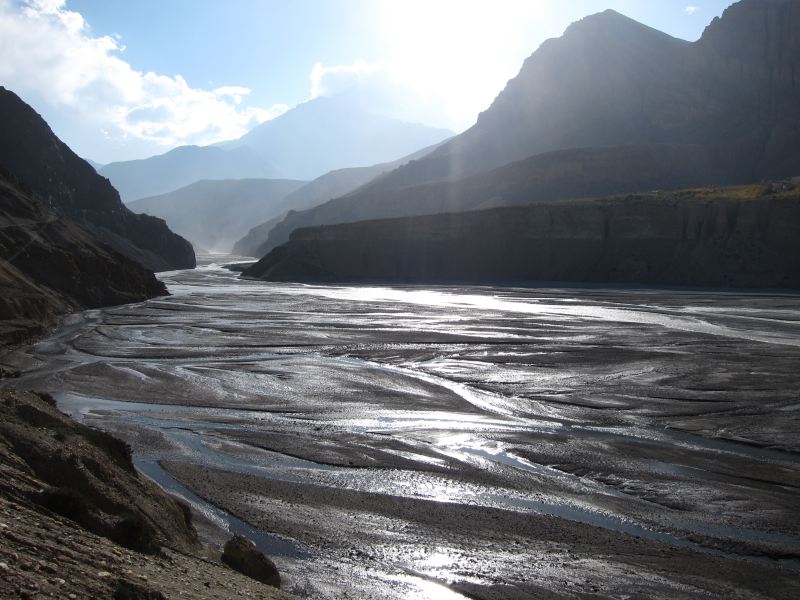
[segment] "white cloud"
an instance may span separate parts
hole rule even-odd
[[[233,99],[236,104],[241,104],[243,98],[251,93],[249,88],[238,86],[223,86],[212,91],[218,96],[227,96]]]
[[[684,10],[687,14],[692,15],[698,11],[699,7],[695,5],[687,5]]]
[[[348,65],[325,66],[321,63],[316,63],[310,72],[311,98],[350,92],[350,101],[360,103],[361,107],[375,113],[411,122],[418,122],[441,127],[451,127],[456,126],[449,117],[442,98],[431,94],[405,75],[403,70],[398,65],[383,61],[368,62],[360,59]]]
[[[318,62],[314,66],[311,72],[311,98],[326,95],[332,95],[359,86],[367,79],[388,75],[388,66],[380,62],[372,63],[359,59],[350,65],[338,65],[327,67]]]
[[[192,87],[179,75],[173,77],[135,70],[119,55],[125,51],[117,38],[109,36],[94,36],[81,15],[65,8],[65,0],[0,0],[0,83],[25,97],[33,96],[58,109],[70,111],[95,124],[98,131],[104,131],[107,138],[133,138],[166,148],[182,144],[207,144],[240,136],[255,125],[285,112],[289,108],[281,104],[265,108],[242,105],[250,89],[237,86],[227,86],[206,90]]]

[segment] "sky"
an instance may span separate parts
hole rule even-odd
[[[185,144],[203,145],[238,137],[251,128],[317,96],[357,88],[371,110],[399,119],[462,131],[472,125],[532,52],[547,38],[560,36],[571,21],[610,8],[676,37],[695,42],[711,19],[720,15],[732,0],[346,0],[0,0],[0,84],[17,93],[46,119],[56,134],[82,156],[103,163],[151,156]]]

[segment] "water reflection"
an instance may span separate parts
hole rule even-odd
[[[771,568],[777,563],[794,569],[800,552],[797,367],[800,356],[800,304],[796,296],[688,291],[301,286],[247,281],[220,267],[218,261],[193,271],[160,274],[174,296],[81,315],[30,353],[22,385],[56,392],[62,407],[90,424],[110,429],[133,444],[138,463],[150,476],[188,498],[206,517],[228,529],[246,527],[265,544],[287,543],[289,550],[272,550],[293,591],[309,597],[420,598],[462,597],[445,585],[454,583],[485,591],[500,582],[513,583],[520,596],[563,590],[563,582],[593,577],[616,595],[651,596],[654,589],[682,595],[683,582],[664,575],[702,565],[723,578],[746,572],[755,585],[781,579]],[[633,545],[644,555],[663,557],[663,568],[629,558]]]

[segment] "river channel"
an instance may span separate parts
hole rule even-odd
[[[248,281],[223,267],[226,257],[206,257],[198,269],[159,274],[172,295],[146,302],[71,315],[57,333],[15,356],[25,373],[17,385],[53,393],[61,409],[88,424],[108,430],[130,442],[138,469],[193,506],[198,532],[211,544],[222,544],[228,531],[245,533],[274,558],[290,591],[307,598],[391,598],[710,597],[749,598],[800,597],[800,295],[785,293],[587,287],[325,286]]]

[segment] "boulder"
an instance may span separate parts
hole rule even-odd
[[[251,578],[276,588],[280,588],[281,582],[279,573],[273,562],[258,549],[253,542],[242,536],[237,534],[225,544],[222,556],[222,561],[233,569]]]

